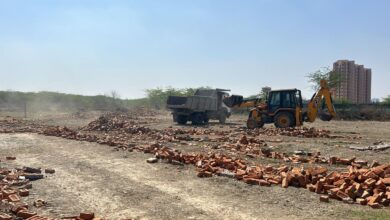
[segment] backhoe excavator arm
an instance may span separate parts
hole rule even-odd
[[[312,98],[308,104],[306,121],[313,122],[314,122],[320,109],[320,107],[324,101],[325,104],[329,113],[330,114],[321,113],[320,117],[322,120],[329,121],[334,117],[336,116],[336,112],[334,106],[333,107],[333,102],[329,88],[326,80],[321,80],[320,84],[321,88],[314,94]]]

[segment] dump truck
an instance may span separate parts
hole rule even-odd
[[[230,117],[230,108],[223,103],[223,99],[229,96],[229,90],[223,89],[198,89],[193,96],[184,97],[182,96],[169,96],[167,102],[167,108],[172,111],[173,121],[179,124],[183,125],[190,121],[195,125],[206,124],[211,120],[217,120],[221,123],[225,123],[226,119]]]

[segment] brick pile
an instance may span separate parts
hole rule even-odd
[[[328,173],[328,169],[324,167],[311,167],[306,169],[294,167],[282,166],[278,167],[257,165],[250,165],[247,161],[221,154],[184,154],[179,151],[164,147],[160,148],[154,148],[156,158],[166,160],[169,162],[177,161],[186,164],[192,164],[196,166],[198,171],[197,177],[210,177],[214,174],[233,177],[248,184],[265,186],[280,185],[285,188],[290,186],[306,188],[312,192],[323,194],[320,201],[325,201],[329,198],[340,200],[349,203],[354,203],[362,205],[367,205],[373,208],[379,208],[390,205],[390,164],[381,165],[371,168],[358,168],[351,165],[346,172],[332,172]]]
[[[284,162],[299,163],[312,163],[327,164],[334,165],[332,164],[347,165],[353,165],[360,168],[367,166],[368,162],[361,160],[356,160],[356,158],[351,158],[329,157],[325,157],[321,156],[320,152],[310,153],[304,153],[307,155],[300,155],[292,154],[294,155],[289,155],[285,153],[274,151],[268,147],[266,142],[264,140],[253,138],[249,138],[245,135],[243,135],[238,139],[231,139],[223,144],[217,147],[222,148],[235,153],[240,153],[245,155],[250,158],[261,157],[283,160]]]
[[[339,136],[335,136],[331,135],[329,130],[312,128],[303,127],[285,128],[279,129],[281,128],[275,128],[271,127],[273,128],[260,128],[252,130],[247,130],[247,134],[250,135],[257,136],[259,135],[276,136],[280,135],[285,136],[291,136],[309,138],[335,138]]]

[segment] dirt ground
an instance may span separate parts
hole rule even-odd
[[[304,219],[390,219],[390,208],[375,210],[366,206],[352,205],[333,200],[328,203],[320,203],[318,195],[301,188],[290,187],[286,189],[279,186],[267,187],[249,185],[233,179],[215,176],[211,178],[197,178],[194,166],[176,166],[162,162],[150,164],[144,161],[152,155],[137,152],[119,151],[109,146],[30,133],[17,133],[15,134],[0,134],[1,157],[12,154],[18,158],[14,161],[2,161],[0,166],[29,166],[55,169],[56,173],[38,181],[34,181],[30,197],[26,200],[30,203],[36,199],[43,199],[48,202],[48,206],[35,210],[40,214],[53,217],[74,215],[84,210],[94,211],[98,216],[113,219],[133,218],[140,219]],[[354,137],[333,139],[321,138],[303,138],[283,136],[259,136],[277,151],[290,153],[295,150],[318,151],[325,156],[356,157],[370,162],[374,160],[383,163],[390,163],[390,149],[382,152],[362,152],[349,149],[351,145],[363,146],[370,145],[377,141],[390,142],[390,122],[351,122],[341,121],[323,122],[319,121],[305,126],[328,129],[335,135]],[[84,126],[99,115],[95,113],[80,117],[54,116],[37,118],[43,123],[73,127]],[[193,127],[174,125],[168,113],[160,113],[146,126],[163,130],[170,127],[189,129]],[[233,130],[242,127],[245,121],[245,116],[235,116],[224,126],[214,123],[198,129]],[[185,144],[175,144],[174,148],[189,152],[199,152],[208,148],[208,142],[191,141]],[[266,158],[257,158],[252,161],[261,164],[279,164],[282,162]]]

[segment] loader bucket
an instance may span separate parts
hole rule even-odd
[[[319,118],[323,121],[331,121],[333,118],[334,117],[330,114],[326,112],[322,112],[319,114]]]
[[[231,95],[233,96],[225,97],[227,98],[223,99],[223,102],[226,106],[230,107],[234,107],[233,106],[241,104],[243,101],[243,96],[235,95]]]

